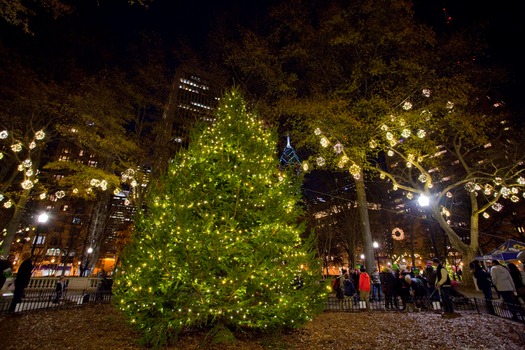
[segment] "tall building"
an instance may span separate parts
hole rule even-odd
[[[164,121],[159,124],[160,128],[157,134],[154,156],[153,173],[153,177],[164,172],[170,159],[182,148],[187,147],[190,141],[191,131],[197,122],[208,123],[213,123],[215,117],[214,114],[219,99],[220,91],[220,80],[208,73],[199,70],[193,67],[182,66],[176,72],[169,97],[162,117]]]

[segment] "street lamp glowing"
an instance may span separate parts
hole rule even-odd
[[[418,202],[420,206],[425,207],[429,205],[429,199],[426,195],[422,194],[421,194],[418,199]]]
[[[43,213],[39,215],[37,219],[39,223],[46,223],[49,217],[47,213]]]

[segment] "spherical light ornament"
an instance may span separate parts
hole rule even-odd
[[[408,102],[410,101],[405,101],[407,102],[404,102],[402,107],[404,110],[408,110],[412,109],[412,103]]]
[[[35,132],[35,138],[38,140],[42,140],[45,136],[45,132],[42,130]]]
[[[392,230],[392,238],[395,240],[403,240],[404,238],[404,231],[401,229],[397,227]]]
[[[391,150],[388,150],[387,153],[388,156],[392,157],[394,154],[395,153]]]
[[[26,189],[31,189],[34,185],[32,181],[30,180],[26,180],[22,182],[21,185],[22,188],[28,190]]]
[[[16,143],[12,145],[11,146],[11,150],[16,153],[21,151],[22,149],[22,144],[20,143]]]
[[[325,164],[325,159],[321,157],[318,157],[316,160],[318,166],[324,166]]]
[[[329,142],[327,138],[326,137],[322,137],[320,141],[320,143],[323,147],[327,147],[329,144]]]
[[[6,139],[8,136],[8,132],[5,130],[4,130],[0,132],[0,139]]]
[[[430,98],[431,93],[430,89],[425,88],[425,89],[422,90],[422,92],[423,96],[428,98],[429,96]]]
[[[304,171],[308,171],[309,167],[309,164],[307,162],[303,162],[302,166]]]
[[[377,142],[375,140],[371,140],[369,143],[369,147],[373,149],[377,147]]]
[[[408,129],[403,129],[402,133],[401,134],[404,138],[408,138],[411,134],[411,131]]]
[[[316,135],[320,135],[321,134],[321,130],[318,128],[317,127],[314,131],[315,136]]]

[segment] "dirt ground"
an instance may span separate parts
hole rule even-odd
[[[445,319],[439,314],[430,312],[410,313],[374,311],[370,313],[365,312],[351,313],[323,313],[299,330],[281,334],[252,336],[245,335],[239,338],[235,344],[223,345],[211,345],[204,342],[204,333],[185,334],[177,343],[165,348],[169,350],[257,350],[276,349],[281,350],[304,349],[308,350],[353,349],[447,349],[499,349],[504,350],[525,349],[522,339],[525,335],[525,325],[490,316],[464,312],[459,318]],[[41,311],[0,318],[0,349],[4,350],[99,349],[146,349],[138,344],[138,333],[128,326],[124,318],[114,306],[106,304],[85,306],[81,308]]]

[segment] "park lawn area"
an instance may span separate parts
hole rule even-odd
[[[178,342],[165,348],[169,350],[191,350],[195,349],[222,350],[304,349],[308,350],[351,349],[493,349],[509,350],[525,348],[525,325],[492,316],[463,312],[459,318],[443,319],[440,314],[432,312],[409,313],[374,311],[349,313],[337,312],[328,312],[320,315],[300,329],[276,334],[240,334],[235,344],[210,344],[205,341],[206,332],[189,332],[182,335]],[[62,349],[147,349],[139,345],[139,336],[127,323],[124,317],[112,304],[95,304],[76,308],[45,310],[0,317],[0,346],[1,350]]]

